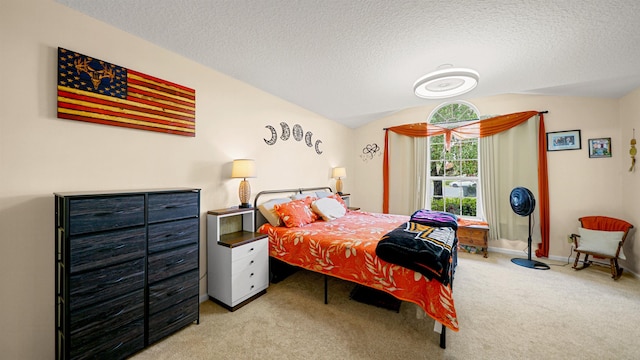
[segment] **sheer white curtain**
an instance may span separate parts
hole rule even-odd
[[[509,196],[512,189],[519,186],[525,187],[531,191],[536,199],[538,198],[538,169],[537,154],[538,142],[537,138],[539,117],[535,116],[530,120],[507,131],[492,136],[480,138],[480,180],[482,192],[482,202],[483,212],[489,225],[489,239],[527,240],[529,230],[528,217],[519,216],[512,211]],[[540,242],[540,227],[533,226],[532,239],[534,243]],[[539,219],[539,208],[536,204],[536,210],[533,214],[532,225]]]
[[[413,211],[426,208],[427,190],[429,188],[428,183],[428,174],[429,168],[427,163],[428,155],[428,138],[424,137],[413,138],[414,146],[414,160],[415,166],[414,168],[415,174],[412,175],[413,182],[412,187],[412,193],[415,194],[412,203]]]
[[[428,188],[427,180],[427,152],[428,150],[426,137],[409,137],[391,133],[389,137],[390,151],[389,156],[393,165],[390,169],[390,183],[394,185],[390,188],[389,207],[389,212],[393,214],[402,214],[409,215],[419,209],[425,208],[426,202],[426,192]]]

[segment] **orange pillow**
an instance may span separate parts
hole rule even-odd
[[[310,222],[314,222],[317,221],[320,217],[317,213],[313,211],[312,205],[314,201],[318,200],[318,197],[308,196],[307,197],[303,199],[305,203],[311,212],[312,221]]]
[[[297,194],[293,196],[292,195],[292,200],[304,200],[306,204],[312,212],[312,222],[318,221],[317,220],[321,217],[313,211],[312,207],[312,203],[318,199],[318,198],[319,197],[302,194]]]
[[[307,203],[307,199],[303,199],[274,205],[274,209],[286,227],[300,227],[313,222],[317,219],[317,214],[314,214],[310,207]]]

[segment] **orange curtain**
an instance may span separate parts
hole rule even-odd
[[[402,135],[413,137],[424,137],[445,134],[445,146],[449,148],[452,135],[462,138],[484,137],[493,135],[512,128],[528,120],[535,115],[540,115],[540,120],[538,144],[538,164],[539,202],[541,217],[541,236],[542,240],[536,253],[537,257],[547,257],[549,249],[549,212],[548,183],[546,151],[546,138],[543,113],[536,111],[527,111],[494,117],[489,119],[475,121],[455,128],[450,129],[426,123],[419,123],[395,126],[385,129],[385,143],[383,163],[383,213],[389,213],[389,174],[388,137],[389,131]]]
[[[541,243],[538,244],[538,249],[534,251],[537,257],[548,257],[549,253],[550,218],[548,181],[547,154],[546,132],[543,113],[539,113],[540,120],[539,124],[538,143],[538,199],[540,206],[540,215],[541,219],[540,223],[541,229]]]

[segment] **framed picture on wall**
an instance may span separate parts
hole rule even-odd
[[[581,135],[580,130],[573,130],[569,131],[565,131],[553,132],[546,133],[547,139],[547,151],[574,150],[581,149]]]
[[[611,147],[611,138],[599,138],[595,139],[588,139],[589,153],[589,158],[597,158],[610,157],[612,156]]]

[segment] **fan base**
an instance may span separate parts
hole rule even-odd
[[[540,270],[547,270],[551,268],[546,264],[538,261],[528,259],[518,258],[514,258],[510,260],[515,264],[525,267]]]

